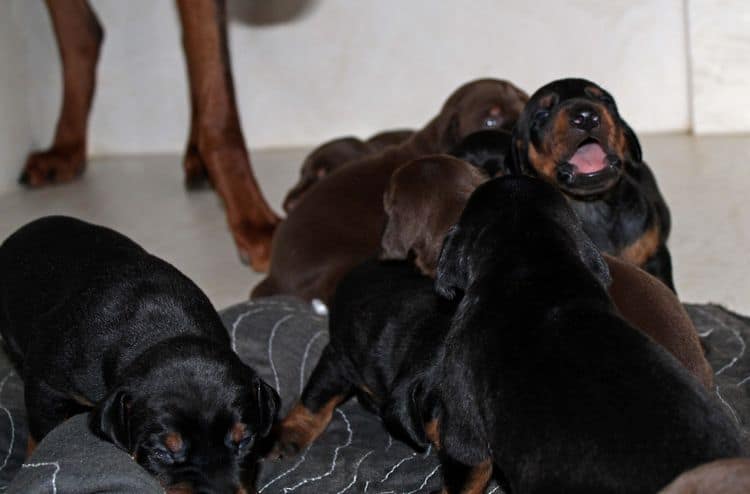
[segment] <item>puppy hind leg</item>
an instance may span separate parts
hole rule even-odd
[[[19,180],[23,184],[34,187],[73,180],[84,171],[86,164],[86,144],[88,121],[93,99],[96,81],[96,71],[103,35],[103,30],[94,12],[86,0],[47,0],[47,5],[52,21],[59,49],[63,72],[63,95],[62,106],[52,145],[48,150],[33,153],[29,155]]]
[[[467,466],[441,455],[441,465],[443,477],[443,489],[439,492],[442,494],[483,494],[492,477],[493,466],[491,460],[487,459],[476,465],[472,466]]]
[[[329,345],[325,349],[306,386],[299,401],[275,429],[276,443],[270,456],[274,457],[287,456],[295,454],[309,445],[324,432],[331,420],[336,407],[347,399],[356,390],[341,368],[341,360]]]

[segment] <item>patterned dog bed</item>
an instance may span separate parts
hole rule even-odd
[[[332,422],[320,440],[294,458],[262,462],[257,485],[259,493],[342,493],[367,492],[375,494],[426,493],[440,488],[440,467],[433,451],[418,453],[390,436],[376,416],[364,410],[354,399],[336,410]],[[4,354],[0,356],[0,492],[36,493],[79,492],[163,492],[160,486],[127,455],[110,444],[100,441],[87,431],[85,415],[74,417],[53,431],[39,446],[27,464],[22,465],[27,436],[22,383]],[[286,297],[275,297],[236,305],[222,311],[222,317],[240,356],[281,393],[284,414],[295,402],[328,339],[326,319],[315,314],[307,304]],[[750,356],[746,352],[750,329],[750,320],[716,305],[686,305],[697,327],[716,375],[715,397],[741,426],[747,439],[750,418]],[[493,483],[486,492],[499,494],[503,491]]]

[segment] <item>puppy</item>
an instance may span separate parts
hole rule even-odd
[[[298,403],[278,427],[277,450],[284,454],[304,448],[326,428],[334,408],[353,393],[381,414],[387,426],[417,444],[433,443],[440,451],[445,492],[483,493],[495,466],[501,482],[514,493],[553,492],[655,492],[682,471],[703,462],[743,453],[736,428],[670,355],[617,316],[603,287],[608,281],[607,266],[560,194],[553,186],[523,176],[494,179],[478,187],[444,245],[438,265],[437,293],[404,261],[364,265],[353,270],[340,284],[331,307],[330,340]]]
[[[416,157],[450,151],[466,136],[480,129],[497,128],[510,130],[527,99],[526,94],[508,82],[491,79],[481,79],[463,85],[449,97],[438,116],[402,144],[388,148],[380,153],[352,163],[332,174],[307,192],[275,232],[272,247],[272,259],[268,276],[252,291],[251,298],[276,294],[292,294],[307,300],[318,298],[328,302],[337,283],[345,273],[361,262],[376,255],[385,223],[385,214],[382,207],[382,198],[389,179],[395,169]]]
[[[629,261],[661,279],[674,291],[670,256],[666,243],[670,230],[670,214],[650,169],[642,159],[641,147],[635,134],[621,116],[611,95],[593,82],[581,79],[562,79],[541,87],[530,99],[514,130],[513,164],[518,171],[541,178],[560,187],[583,222],[585,231],[602,251]]]
[[[409,130],[382,131],[364,142],[354,137],[343,137],[326,142],[315,149],[304,159],[300,172],[300,179],[288,192],[283,202],[283,208],[286,213],[293,209],[303,194],[316,183],[334,171],[350,162],[371,154],[377,153],[390,146],[399,144],[413,135],[413,131]]]
[[[455,303],[440,297],[435,293],[433,280],[420,274],[409,261],[383,261],[369,260],[352,269],[342,280],[336,290],[329,321],[330,341],[324,350],[301,396],[300,400],[276,429],[276,442],[272,456],[295,454],[315,440],[326,428],[336,407],[355,393],[360,402],[389,421],[388,408],[392,394],[404,378],[418,375],[431,364],[439,353],[455,309]],[[398,435],[401,431],[396,427],[390,431]]]
[[[384,209],[388,217],[381,244],[381,259],[411,259],[423,274],[434,278],[441,246],[450,227],[456,223],[470,195],[486,178],[474,167],[464,162],[443,156],[435,156],[417,159],[398,169],[392,176],[384,197]],[[705,356],[695,327],[678,298],[665,284],[636,266],[606,254],[604,258],[613,279],[608,291],[616,307],[627,321],[647,334],[671,353],[709,390],[713,384],[713,372]],[[477,148],[471,145],[469,136],[463,145],[467,155],[480,155],[486,147],[482,145]]]
[[[473,193],[457,224],[445,240],[437,268],[436,289],[447,298],[462,296],[431,382],[435,383],[440,447],[447,458],[483,477],[489,461],[497,467],[515,493],[548,492],[656,492],[681,472],[705,462],[744,454],[736,427],[704,390],[671,355],[620,317],[607,294],[609,275],[606,263],[582,227],[581,221],[555,186],[529,177],[503,177],[486,182]],[[416,440],[426,436],[413,405],[406,402],[400,410],[410,436]],[[448,464],[443,476],[461,484],[464,473]],[[410,388],[419,396],[420,388],[431,387],[422,385]]]
[[[235,492],[242,487],[252,493],[256,441],[268,434],[279,406],[279,396],[233,353],[228,334],[212,305],[198,287],[168,263],[151,255],[127,238],[109,229],[59,216],[39,219],[17,230],[0,247],[0,331],[25,383],[25,397],[30,429],[30,449],[54,427],[74,414],[91,410],[90,427],[94,433],[127,452],[166,487],[188,485],[197,492]]]

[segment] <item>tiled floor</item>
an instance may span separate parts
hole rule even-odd
[[[33,191],[19,188],[0,196],[0,240],[24,223],[44,214],[67,214],[112,227],[131,237],[149,250],[173,263],[203,288],[218,308],[243,300],[260,277],[239,263],[217,196],[210,189],[188,192],[183,188],[179,156],[163,155],[105,157],[94,159],[83,179],[74,184]],[[654,171],[672,212],[673,230],[669,243],[672,253],[677,288],[682,300],[692,302],[718,302],[744,314],[750,314],[750,209],[746,204],[750,199],[750,137],[695,137],[666,135],[642,137],[644,155]],[[254,167],[265,194],[278,212],[284,193],[295,180],[306,149],[261,150],[253,153]]]

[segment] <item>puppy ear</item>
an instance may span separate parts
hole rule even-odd
[[[447,299],[451,300],[455,298],[459,290],[464,291],[468,283],[468,273],[465,259],[460,244],[463,236],[458,226],[454,224],[449,230],[443,243],[438,262],[436,276],[435,287],[438,293]]]
[[[277,418],[277,416],[280,406],[280,398],[276,390],[263,381],[261,378],[256,376],[254,384],[255,386],[255,400],[257,409],[256,424],[257,430],[260,437],[264,437],[268,435]]]
[[[629,125],[624,120],[620,119],[623,129],[624,134],[626,139],[631,163],[634,167],[638,167],[642,162],[642,150],[638,139],[635,133]]]
[[[104,400],[99,403],[92,412],[89,419],[89,426],[93,433],[99,437],[114,444],[121,449],[131,453],[133,445],[131,441],[130,426],[130,410],[132,402],[132,397],[129,391],[123,387],[119,387],[109,393]]]
[[[608,266],[603,257],[600,251],[589,237],[581,229],[577,235],[577,244],[579,253],[585,264],[594,274],[602,285],[606,288],[611,284],[611,277]]]
[[[402,237],[405,233],[395,225],[396,221],[395,217],[391,216],[388,220],[381,239],[381,250],[379,258],[387,260],[392,259],[406,259],[408,256],[408,250]]]

